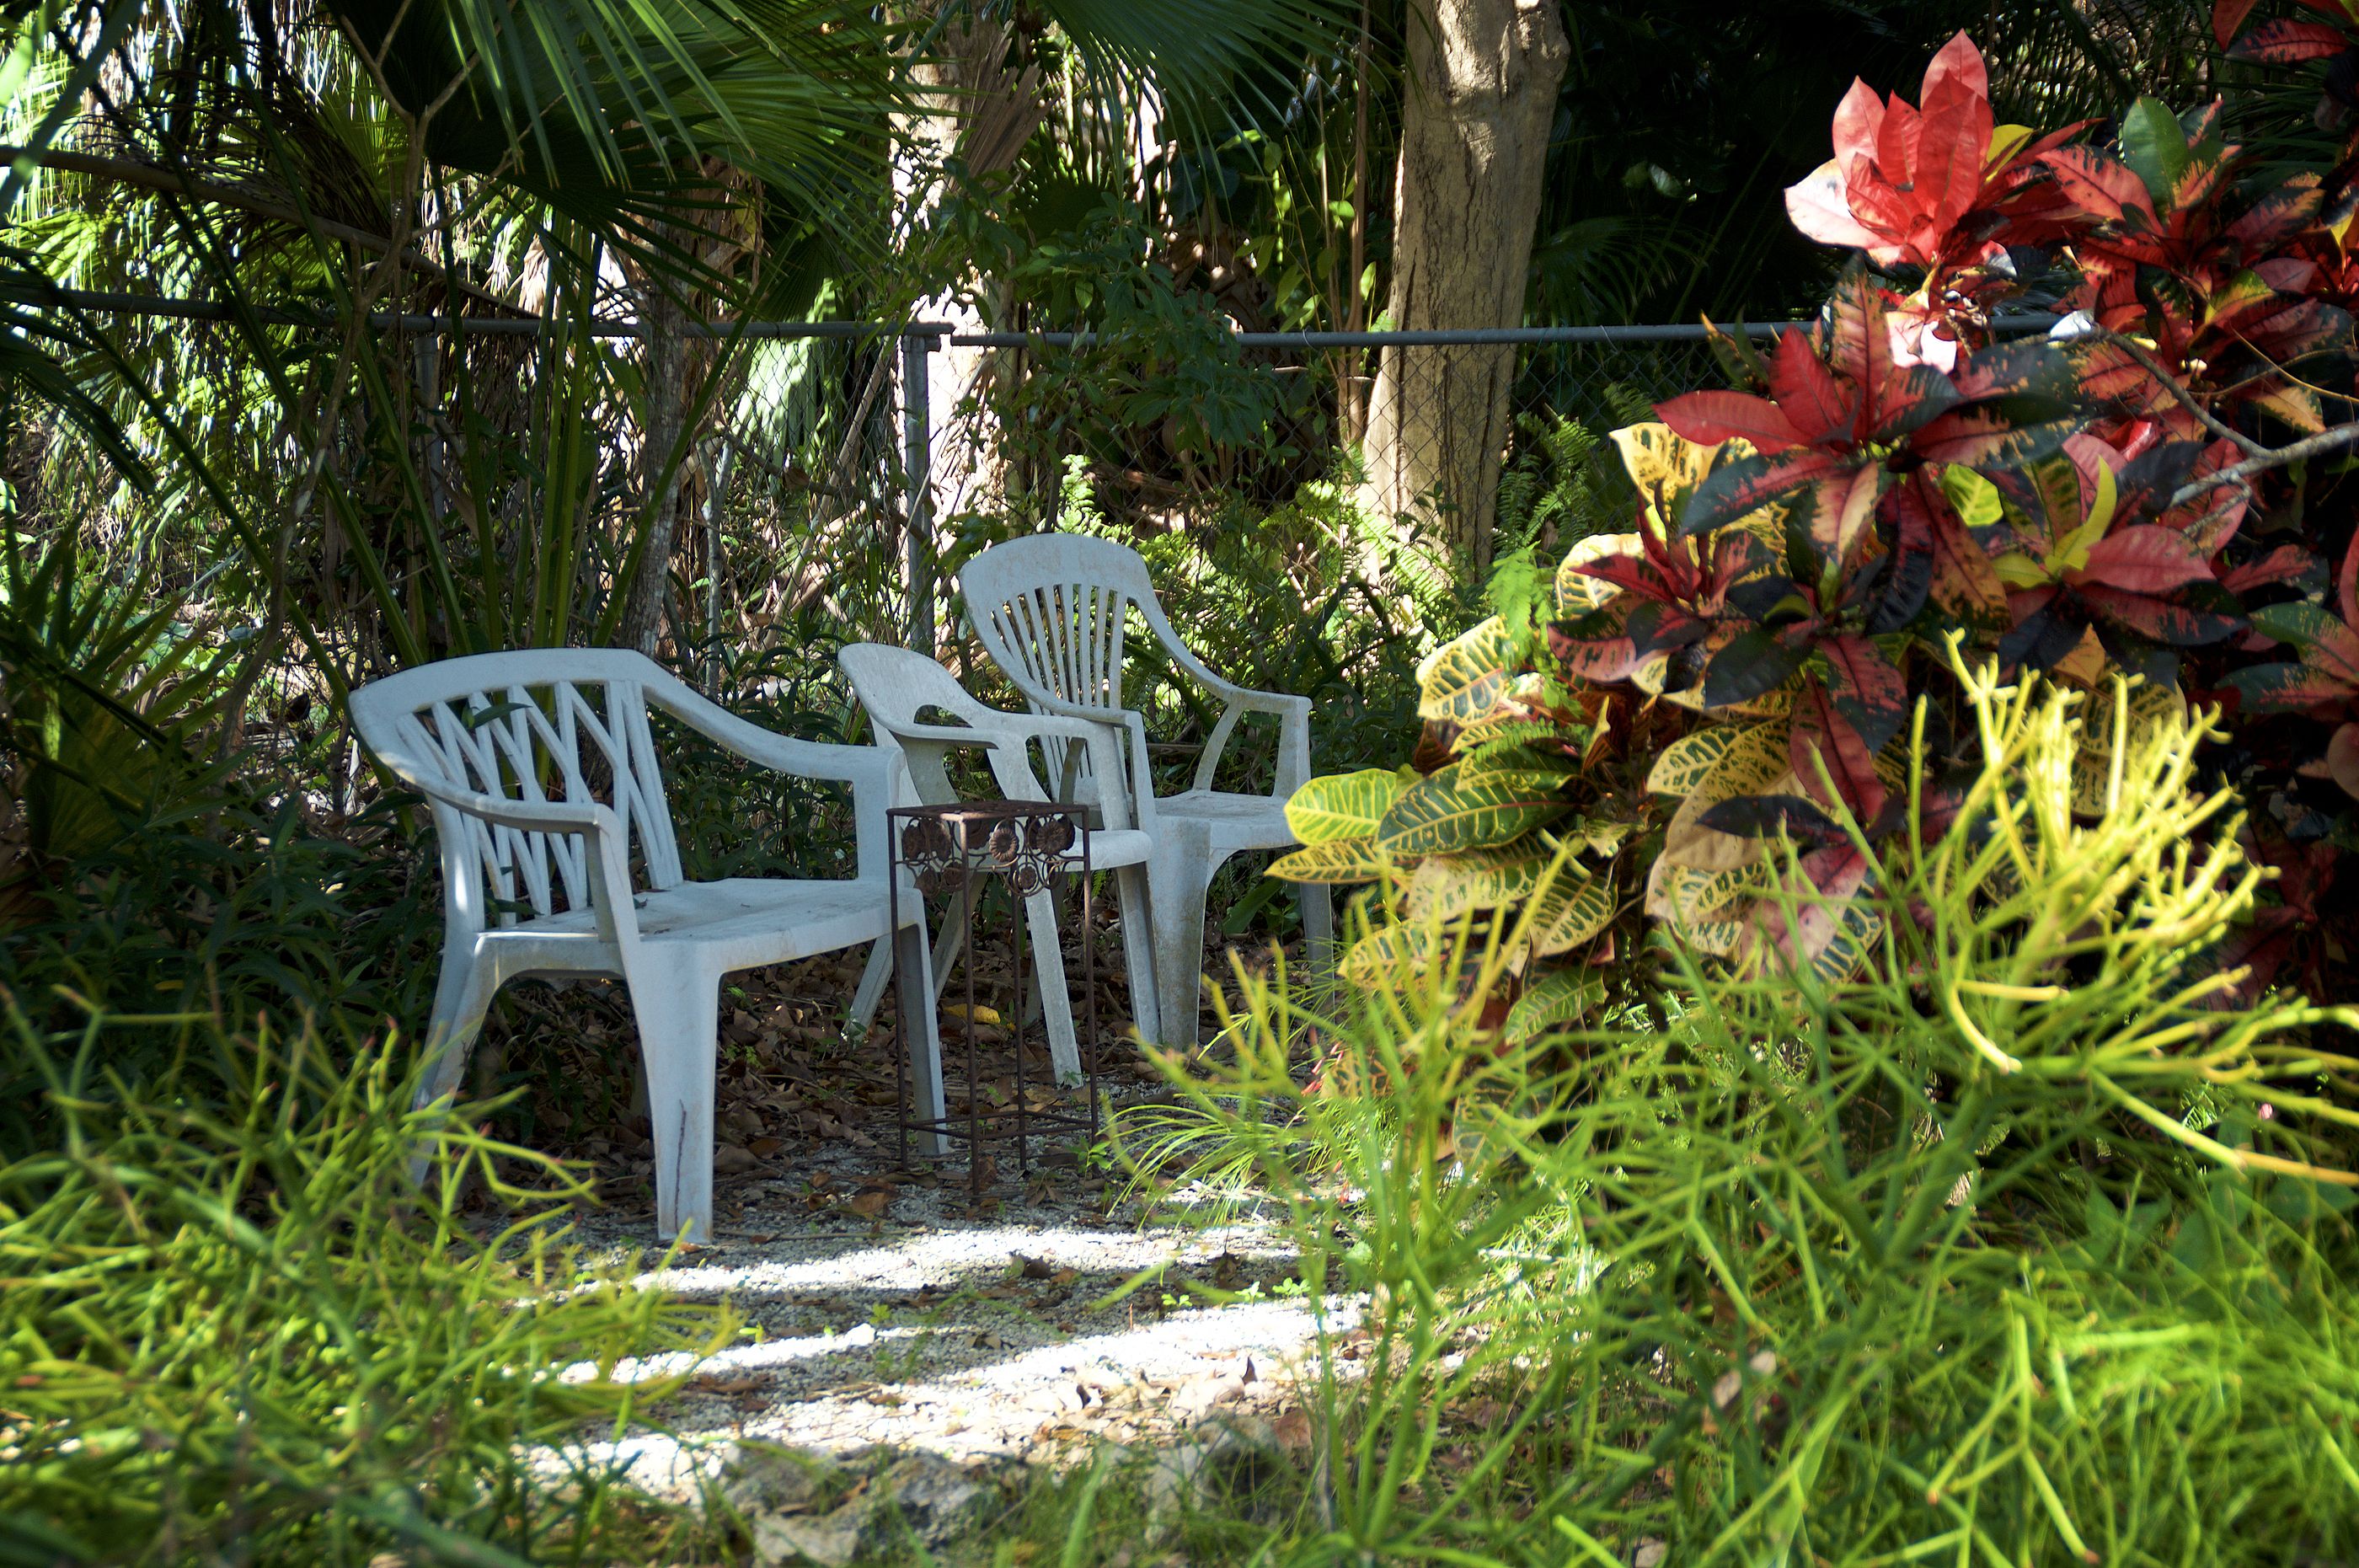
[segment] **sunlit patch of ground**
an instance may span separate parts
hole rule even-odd
[[[614,1375],[638,1380],[690,1373],[686,1388],[652,1413],[665,1429],[583,1443],[572,1457],[622,1469],[641,1487],[679,1496],[723,1467],[745,1439],[841,1454],[881,1444],[957,1459],[1049,1458],[1087,1441],[1158,1442],[1223,1412],[1280,1413],[1296,1372],[1317,1356],[1318,1324],[1294,1278],[1294,1253],[1272,1226],[1247,1225],[1185,1233],[932,1216],[886,1236],[807,1229],[760,1244],[705,1252],[643,1279],[642,1287],[730,1302],[747,1319],[747,1339],[691,1365],[675,1357],[622,1364]],[[1330,1334],[1348,1332],[1355,1309],[1329,1304]],[[1122,1295],[1121,1287],[1153,1270],[1150,1280]]]

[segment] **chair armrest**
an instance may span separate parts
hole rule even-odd
[[[911,723],[895,724],[881,720],[872,709],[869,713],[871,723],[898,741],[963,746],[1000,747],[1010,744],[1013,737],[970,726]]]
[[[1311,706],[1309,698],[1232,687],[1226,695],[1224,709],[1207,741],[1191,785],[1198,790],[1210,790],[1221,755],[1243,713],[1249,712],[1267,713],[1280,716],[1280,736],[1272,792],[1275,799],[1288,799],[1310,778],[1308,722]]]
[[[1093,770],[1108,769],[1106,776],[1118,779],[1126,777],[1119,765],[1119,742],[1128,740],[1130,763],[1127,774],[1133,825],[1152,832],[1154,824],[1154,785],[1148,760],[1147,733],[1143,715],[1133,710],[1090,707],[1044,693],[1035,695],[1027,690],[1027,699],[1036,710],[1029,722],[1042,727],[1038,733],[1065,735],[1091,745]],[[1116,756],[1102,759],[1098,746],[1110,744],[1116,748]],[[1054,729],[1046,727],[1059,721],[1078,725],[1078,735],[1060,724]]]
[[[1308,699],[1295,695],[1261,691],[1241,686],[1214,673],[1179,637],[1156,600],[1151,597],[1138,603],[1139,610],[1178,669],[1199,682],[1223,702],[1225,707],[1208,739],[1192,782],[1192,789],[1209,791],[1222,753],[1242,713],[1248,712],[1270,713],[1281,716],[1281,736],[1273,789],[1273,798],[1287,799],[1309,778]]]
[[[857,841],[857,876],[860,880],[886,881],[889,871],[886,811],[897,805],[920,803],[904,757],[894,748],[805,740],[773,732],[725,710],[669,674],[653,670],[644,682],[647,698],[717,745],[774,771],[797,777],[846,783],[852,787]]]
[[[394,770],[411,787],[435,803],[496,824],[527,832],[614,834],[621,832],[620,820],[611,808],[598,801],[530,800],[510,799],[448,785],[412,769],[397,766]]]
[[[611,807],[597,801],[519,800],[451,786],[390,757],[384,758],[398,776],[440,809],[516,831],[580,834],[585,842],[587,870],[594,881],[594,909],[601,937],[626,948],[636,943],[638,931],[628,863],[628,845],[621,820]],[[457,875],[471,851],[445,842],[445,877]]]

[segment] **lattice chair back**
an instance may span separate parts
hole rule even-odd
[[[356,691],[351,703],[356,728],[369,749],[408,783],[426,790],[434,807],[451,917],[466,931],[514,926],[562,911],[594,909],[600,935],[614,940],[614,911],[600,908],[601,877],[585,833],[498,823],[435,798],[444,792],[505,801],[605,807],[614,817],[636,887],[657,892],[679,885],[683,874],[648,718],[644,676],[653,667],[635,654],[616,650],[567,649],[498,653],[451,659],[398,673]]]

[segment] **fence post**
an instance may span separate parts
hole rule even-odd
[[[901,340],[901,365],[904,462],[907,486],[904,574],[908,613],[906,646],[931,657],[935,650],[935,565],[931,526],[930,444],[929,390],[929,357],[938,345],[934,331],[905,328]]]

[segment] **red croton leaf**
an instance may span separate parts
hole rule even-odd
[[[1680,517],[1680,533],[1692,534],[1723,526],[1797,489],[1841,478],[1847,482],[1856,469],[1837,453],[1816,448],[1799,448],[1745,459],[1719,467],[1693,493]]]
[[[2320,606],[2297,603],[2269,606],[2252,613],[2256,629],[2298,648],[2299,659],[2249,667],[2227,672],[2223,683],[2239,692],[2247,710],[2259,713],[2296,712],[2359,696],[2359,634]]]
[[[2066,576],[2074,585],[2101,584],[2141,594],[2162,594],[2192,583],[2212,581],[2213,575],[2209,559],[2200,545],[2188,536],[2153,524],[2117,528],[2091,548],[2086,565]]]
[[[1799,710],[1799,717],[1789,734],[1788,762],[1810,796],[1831,809],[1840,801],[1859,822],[1871,822],[1882,811],[1888,795],[1875,773],[1872,748],[1845,718],[1832,695],[1816,680],[1805,682]]]
[[[1918,365],[1888,372],[1875,390],[1868,439],[1886,442],[1921,428],[1959,406],[1962,397],[1948,375],[1930,365]]]
[[[1786,901],[1777,897],[1764,898],[1754,904],[1748,916],[1753,924],[1749,945],[1772,947],[1791,963],[1806,963],[1824,952],[1835,935],[1841,907],[1864,888],[1872,866],[1854,844],[1845,843],[1814,850],[1799,858],[1800,882],[1786,890],[1791,900],[1791,924]]]
[[[2239,617],[2201,609],[2141,593],[2109,587],[2100,583],[2082,583],[2074,590],[2079,601],[2104,619],[2155,642],[2175,647],[2196,647],[2225,640],[2243,630],[2245,623]]]
[[[2319,567],[2318,558],[2303,546],[2288,544],[2276,547],[2258,558],[2231,569],[2220,580],[2228,592],[2240,595],[2263,586],[2297,581]]]
[[[2257,0],[2218,0],[2212,14],[2212,27],[2216,43],[2223,49],[2227,48],[2256,5]]]
[[[1904,677],[1871,638],[1852,632],[1821,638],[1816,650],[1825,663],[1827,690],[1836,709],[1870,751],[1881,750],[1897,731],[1907,713],[1908,693]]]
[[[1804,443],[1816,445],[1838,439],[1856,439],[1860,399],[1847,391],[1813,350],[1802,332],[1790,330],[1782,335],[1768,365],[1771,394],[1781,414]]]
[[[1548,646],[1568,677],[1597,683],[1610,683],[1626,679],[1642,660],[1635,640],[1625,629],[1631,601],[1612,603],[1578,623],[1550,623],[1546,631]]]
[[[1763,452],[1779,452],[1805,443],[1805,439],[1779,406],[1769,399],[1731,391],[1706,390],[1686,394],[1656,406],[1656,415],[1683,439],[1710,446],[1733,439],[1745,439]]]
[[[1893,503],[1900,514],[1899,535],[1904,539],[1914,539],[1921,526],[1933,559],[1930,594],[1935,604],[1954,620],[1986,627],[2006,627],[2010,622],[2005,588],[1983,547],[1974,539],[1932,476],[1930,467],[1920,470],[1897,493]]]
[[[2328,774],[2347,795],[2359,800],[2359,724],[2346,724],[2337,728],[2330,738],[2325,757]]]
[[[2043,155],[2040,162],[2051,171],[2060,191],[2083,212],[2093,218],[2121,223],[2135,232],[2149,232],[2159,227],[2150,196],[2142,180],[2127,166],[2092,147],[2076,145],[2056,148]]]
[[[2264,22],[2228,49],[2229,59],[2285,66],[2332,58],[2351,46],[2351,38],[2330,25],[2288,18],[2277,18]]]

